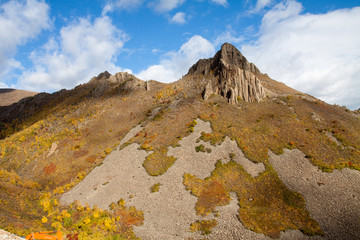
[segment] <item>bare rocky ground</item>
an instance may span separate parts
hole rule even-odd
[[[0,240],[23,240],[24,238],[19,237],[6,231],[0,229]]]
[[[252,176],[256,176],[265,169],[262,163],[254,163],[246,159],[236,143],[228,138],[219,146],[212,146],[208,143],[198,140],[202,131],[211,133],[210,123],[198,120],[193,133],[179,142],[180,147],[169,148],[168,155],[172,155],[178,159],[163,175],[155,177],[148,175],[142,165],[146,157],[151,153],[139,149],[139,145],[133,144],[122,149],[114,151],[78,185],[62,196],[61,202],[66,205],[78,199],[82,204],[96,205],[106,210],[111,202],[116,202],[121,198],[125,200],[128,206],[134,206],[144,212],[144,225],[133,228],[136,235],[144,239],[204,239],[199,233],[190,233],[189,228],[190,224],[203,218],[195,214],[195,204],[198,199],[187,191],[182,183],[184,173],[189,173],[201,178],[209,177],[216,161],[221,158],[223,162],[230,160],[229,152],[234,154],[234,160],[243,165],[245,170],[249,172]],[[270,153],[270,160],[282,179],[289,188],[303,194],[307,201],[307,206],[312,215],[319,223],[329,238],[334,239],[357,239],[359,232],[359,225],[360,207],[359,203],[360,195],[359,190],[360,176],[359,172],[346,169],[332,173],[323,173],[313,166],[309,162],[300,151],[286,151],[281,157]],[[245,228],[237,218],[238,206],[236,195],[232,193],[230,205],[217,208],[220,216],[215,218],[211,213],[206,219],[216,219],[218,223],[211,234],[205,237],[212,239],[269,239],[264,235],[253,232]],[[281,234],[281,239],[322,239],[318,236],[312,237],[305,236],[299,231],[287,231]],[[201,144],[211,149],[211,153],[195,152],[195,147]],[[130,132],[124,139],[123,144],[142,128],[139,126]],[[161,184],[159,192],[151,193],[150,188],[157,183]]]

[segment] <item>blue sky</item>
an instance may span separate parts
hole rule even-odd
[[[263,73],[267,73],[273,78],[301,91],[312,95],[332,104],[344,105],[352,109],[360,108],[360,1],[356,0],[280,0],[108,0],[78,0],[74,1],[62,0],[0,0],[0,87],[52,92],[65,88],[69,89],[86,82],[92,77],[106,70],[113,74],[120,71],[129,71],[144,80],[153,79],[164,82],[171,82],[180,78],[198,59],[212,57],[224,42],[229,42],[235,45],[250,61],[255,63]]]

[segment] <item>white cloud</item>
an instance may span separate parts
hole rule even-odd
[[[167,12],[172,10],[178,7],[184,3],[186,1],[184,0],[156,0],[151,2],[150,2],[149,6],[153,7],[157,12]]]
[[[241,36],[237,36],[239,37],[234,36],[235,33],[234,32],[231,28],[227,28],[229,29],[225,31],[218,35],[214,41],[214,45],[217,46],[221,45],[226,42],[234,44],[239,44],[245,39]]]
[[[153,0],[149,1],[145,0],[111,0],[106,3],[102,11],[102,15],[104,16],[105,15],[109,12],[111,12],[117,9],[122,9],[131,10],[137,8],[146,2],[148,2],[147,6],[159,13],[165,13],[170,11],[178,7],[183,4],[186,0]]]
[[[116,9],[123,9],[130,10],[138,7],[143,4],[145,0],[113,0],[115,1],[111,1],[107,2],[103,9],[102,14],[102,15],[106,15],[109,12],[111,12],[115,10]]]
[[[0,5],[0,77],[2,77],[10,72],[15,68],[20,68],[21,64],[13,58],[17,51],[17,47],[26,43],[30,39],[34,39],[40,34],[42,30],[50,28],[51,23],[49,17],[49,6],[42,1],[33,0],[19,1],[12,0]]]
[[[225,7],[229,5],[228,4],[227,0],[211,0],[211,2],[221,5]]]
[[[214,46],[210,42],[199,35],[195,35],[182,45],[180,49],[176,52],[171,52],[165,55],[164,59],[160,61],[160,64],[151,66],[145,70],[141,71],[137,76],[141,79],[146,80],[152,79],[163,82],[172,82],[177,80],[183,75],[187,73],[188,69],[200,59],[203,58],[208,58],[213,56],[215,52]]]
[[[264,9],[265,8],[272,4],[273,0],[257,0],[257,1],[256,5],[254,9],[250,10],[250,13],[257,13]]]
[[[32,53],[31,58],[34,64],[34,68],[23,72],[18,85],[25,89],[42,90],[58,90],[62,88],[71,88],[81,83],[89,81],[92,76],[96,75],[105,70],[112,72],[122,71],[115,65],[116,57],[127,38],[123,32],[115,27],[107,16],[104,16],[96,19],[93,22],[88,19],[81,18],[75,21],[71,24],[61,29],[59,39],[51,38],[41,51],[36,51]]]
[[[183,24],[186,23],[186,14],[183,12],[179,12],[175,14],[170,20],[170,22],[179,24]]]
[[[283,82],[296,89],[313,95],[331,103],[335,103],[353,108],[360,107],[360,35],[360,7],[332,11],[325,14],[301,14],[302,5],[294,0],[290,0],[279,4],[269,11],[263,17],[258,39],[256,43],[243,46],[241,51],[259,67],[262,72],[266,72],[275,79]]]
[[[0,88],[8,88],[10,87],[6,84],[2,82],[0,82]]]

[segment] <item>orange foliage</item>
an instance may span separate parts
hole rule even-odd
[[[218,206],[222,206],[226,205],[230,203],[230,199],[229,194],[226,190],[222,183],[219,182],[215,180],[213,181],[205,182],[203,187],[204,189],[201,193],[198,198],[198,202],[196,204],[196,208],[197,214],[204,216],[205,216],[212,212]]]
[[[46,175],[54,173],[56,171],[57,167],[54,163],[50,163],[50,165],[44,167],[43,170]]]

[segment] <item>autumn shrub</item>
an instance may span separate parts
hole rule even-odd
[[[54,229],[59,230],[73,238],[76,236],[79,239],[108,239],[114,236],[125,238],[137,239],[136,238],[132,230],[132,226],[138,226],[143,224],[144,217],[142,212],[133,207],[126,208],[124,200],[119,200],[119,203],[111,203],[111,211],[99,209],[95,205],[92,209],[88,206],[82,206],[79,202],[75,202],[67,206],[58,206],[57,201],[51,194],[46,193],[42,195],[40,203],[46,215],[41,217],[41,222],[45,228],[50,230]]]
[[[57,168],[56,164],[52,163],[51,163],[47,166],[45,166],[43,170],[46,175],[48,175],[55,172]]]
[[[205,146],[201,144],[201,145],[196,146],[195,149],[196,152],[205,152]]]
[[[192,121],[186,125],[188,128],[188,132],[191,133],[194,131],[194,128],[197,123],[197,122],[198,121],[194,120]]]

